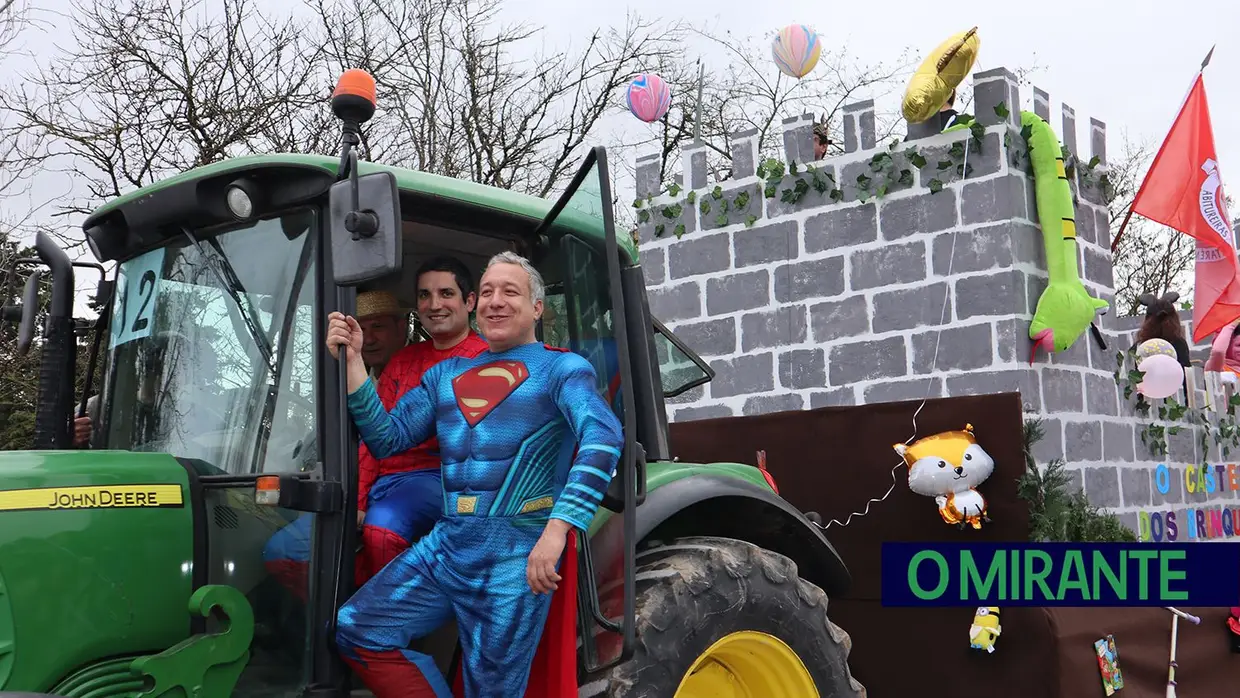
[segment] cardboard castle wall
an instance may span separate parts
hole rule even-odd
[[[1019,82],[1010,71],[1000,68],[974,74],[972,111],[984,129],[979,144],[971,132],[926,133],[915,125],[903,142],[878,142],[872,100],[844,107],[845,154],[813,163],[812,115],[785,120],[782,177],[758,157],[755,132],[733,134],[731,179],[708,182],[704,145],[684,148],[683,187],[662,188],[657,154],[637,159],[640,251],[653,313],[717,370],[713,382],[669,401],[669,416],[679,421],[825,407],[1019,391],[1026,414],[1045,417],[1047,434],[1036,450],[1040,462],[1062,457],[1092,503],[1118,513],[1131,528],[1148,530],[1154,512],[1165,536],[1167,511],[1176,512],[1178,535],[1210,539],[1232,537],[1240,514],[1240,475],[1208,435],[1203,448],[1202,427],[1175,420],[1140,416],[1116,381],[1117,353],[1130,348],[1136,325],[1133,318],[1102,317],[1099,325],[1108,347],[1103,350],[1087,332],[1068,351],[1029,363],[1028,325],[1048,278],[1031,174],[1019,125]],[[1049,95],[1034,88],[1034,112],[1051,123],[1072,159],[1080,276],[1093,296],[1113,300],[1111,229],[1102,183],[1106,168],[1106,125],[1090,118],[1088,156],[1077,146],[1077,115],[1066,103],[1052,121]],[[1165,434],[1167,453],[1146,444],[1159,424],[1181,427]]]

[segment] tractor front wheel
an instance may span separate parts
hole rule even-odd
[[[796,565],[787,557],[735,539],[690,536],[640,549],[636,561],[637,641],[632,659],[609,670],[604,678],[582,687],[581,695],[626,698],[865,698],[865,689],[852,678],[847,661],[851,646],[850,636],[828,619],[826,593],[798,576]]]

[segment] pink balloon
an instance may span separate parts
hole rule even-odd
[[[659,75],[652,73],[643,73],[634,78],[627,90],[626,98],[628,107],[633,114],[642,121],[649,123],[659,120],[664,116],[670,107],[671,99],[670,87]]]
[[[1142,381],[1137,387],[1138,391],[1150,398],[1157,399],[1169,397],[1175,394],[1184,383],[1185,377],[1183,368],[1176,358],[1162,354],[1146,357],[1139,363],[1137,368],[1145,374]]]

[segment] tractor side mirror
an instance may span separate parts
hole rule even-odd
[[[112,301],[115,285],[115,281],[102,275],[97,286],[96,294],[90,302],[93,309],[100,314],[104,314],[105,310]]]
[[[332,263],[335,282],[342,286],[354,286],[400,270],[402,263],[401,213],[398,189],[395,176],[388,172],[378,172],[358,177],[355,171],[351,176],[333,185],[330,191],[329,220],[332,245]]]
[[[18,354],[22,356],[26,355],[33,341],[35,320],[39,307],[38,291],[42,273],[42,269],[34,269],[30,273],[24,288],[18,336]]]

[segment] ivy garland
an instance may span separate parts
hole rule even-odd
[[[897,173],[896,159],[892,155],[901,142],[897,139],[890,141],[886,152],[879,152],[872,157],[869,163],[872,177],[863,173],[857,176],[858,200],[864,203],[872,196],[880,199],[887,194],[894,185],[909,186],[913,185],[913,171],[907,167],[901,167]],[[927,165],[927,160],[916,148],[910,147],[903,152],[905,163],[919,169]]]
[[[651,213],[655,193],[643,198],[638,198],[633,201],[632,207],[638,210],[638,224],[646,224],[650,222],[654,214]],[[684,206],[678,203],[661,206],[660,215],[669,221],[674,221],[681,217],[684,211]],[[659,194],[665,193],[672,197],[678,196],[682,189],[681,184],[673,183]],[[674,234],[679,240],[687,230],[684,222],[678,222],[673,229]],[[655,238],[662,237],[666,231],[666,222],[658,222],[655,226]],[[691,191],[687,195],[688,202],[691,206],[695,198],[695,192]],[[637,237],[634,230],[634,237]]]
[[[797,204],[812,190],[827,197],[833,202],[839,202],[843,197],[843,192],[838,188],[835,176],[829,172],[825,172],[812,164],[805,167],[805,176],[801,176],[796,161],[789,163],[787,175],[797,179],[780,192],[779,185],[785,176],[784,163],[776,158],[769,158],[758,164],[756,171],[758,178],[764,182],[763,193],[766,198],[773,199],[778,193],[781,202],[791,205]]]
[[[1228,458],[1233,449],[1240,449],[1240,426],[1235,413],[1240,404],[1240,394],[1233,394],[1229,399],[1225,413],[1212,417],[1213,412],[1202,408],[1191,408],[1172,399],[1164,399],[1157,411],[1157,420],[1151,419],[1151,405],[1141,395],[1136,393],[1136,387],[1143,379],[1144,373],[1134,367],[1124,371],[1124,365],[1136,366],[1136,348],[1132,347],[1126,352],[1116,352],[1117,367],[1113,374],[1117,384],[1122,387],[1125,401],[1131,401],[1136,394],[1134,408],[1138,416],[1152,420],[1143,425],[1140,433],[1142,442],[1156,458],[1168,454],[1167,437],[1180,433],[1184,427],[1176,421],[1200,428],[1200,442],[1203,458],[1207,457],[1212,443],[1219,448],[1221,457]],[[1167,426],[1160,422],[1173,422]]]
[[[795,161],[787,164],[776,158],[767,158],[756,165],[755,173],[762,184],[762,195],[769,200],[777,197],[785,204],[796,205],[812,190],[836,203],[843,200],[845,194],[833,174],[813,165],[804,166],[803,172]],[[893,138],[885,151],[878,152],[869,159],[869,171],[858,175],[856,181],[859,202],[866,202],[871,198],[882,198],[896,186],[912,186],[914,179],[914,169],[920,170],[928,164],[926,157],[915,147],[907,148],[898,154],[903,156],[902,162],[896,157],[901,141]],[[719,227],[728,225],[731,212],[745,213],[744,225],[751,228],[759,219],[758,212],[749,210],[753,202],[750,190],[744,188],[730,198],[726,197],[721,186],[717,185],[700,197],[696,191],[687,192],[684,204],[697,207],[703,219],[713,214],[715,223]],[[677,221],[685,210],[681,203],[660,206],[660,214],[653,213],[655,194],[633,200],[639,224],[650,224],[659,215],[667,221],[656,221],[654,231],[656,238],[664,236],[669,221]],[[965,177],[972,173],[973,166],[963,161],[965,151],[964,142],[956,142],[948,151],[949,159],[937,161],[936,167],[939,173],[954,168],[958,175]],[[959,115],[955,128],[968,128],[975,145],[972,149],[981,152],[986,129],[967,115]],[[673,183],[659,193],[677,197],[684,188],[679,184]],[[938,193],[946,185],[936,177],[927,183],[931,193]],[[686,233],[684,222],[677,222],[671,232],[679,239]],[[795,178],[787,187],[779,187],[786,175]],[[1007,110],[1001,103],[995,110]]]
[[[974,167],[965,160],[966,150],[965,141],[957,141],[951,145],[947,153],[948,158],[936,161],[936,172],[943,173],[953,169],[960,178],[967,178],[973,173]],[[967,129],[970,133],[970,139],[974,144],[968,149],[981,154],[984,149],[985,127],[972,116],[967,114],[961,114],[956,117],[955,123],[947,131],[963,130]],[[943,181],[936,177],[928,181],[927,185],[932,194],[942,191],[945,185]],[[995,112],[1005,119],[1008,112],[1005,104],[1001,103],[995,106]]]

